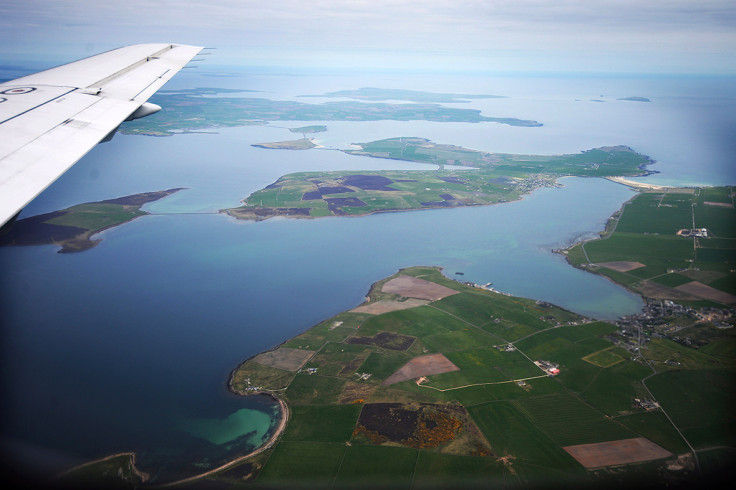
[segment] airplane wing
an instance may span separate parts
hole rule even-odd
[[[123,121],[138,118],[158,111],[161,107],[145,102],[203,48],[193,46],[165,44],[139,44],[114,50],[4,83],[0,84],[0,226],[12,219],[30,202],[98,143],[113,133]]]

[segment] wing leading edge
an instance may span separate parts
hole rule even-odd
[[[151,96],[193,58],[203,47],[166,44],[141,44],[121,48],[4,83],[0,84],[0,227],[11,219],[25,206],[97,144],[108,136],[125,120],[150,114],[158,110],[158,106],[145,102]]]

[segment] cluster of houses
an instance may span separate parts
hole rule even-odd
[[[641,408],[647,411],[653,411],[659,409],[659,403],[655,401],[650,399],[640,398],[634,398],[634,406],[637,408]]]
[[[560,373],[559,365],[555,363],[549,361],[543,360],[534,361],[533,363],[543,370],[550,376],[555,376]]]
[[[706,228],[699,229],[682,229],[677,232],[677,236],[689,237],[708,238],[708,232]]]

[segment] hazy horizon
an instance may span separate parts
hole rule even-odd
[[[642,4],[633,0],[603,0],[591,3],[580,0],[477,1],[471,0],[428,0],[421,3],[395,0],[353,0],[340,2],[279,0],[270,3],[185,0],[176,2],[132,0],[123,4],[100,4],[86,0],[30,1],[0,6],[1,64],[44,68],[126,45],[147,42],[167,42],[217,47],[213,61],[223,64],[303,69],[392,70],[505,72],[574,73],[712,74],[736,74],[736,4],[725,0],[674,0]]]

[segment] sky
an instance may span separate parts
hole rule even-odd
[[[214,47],[217,62],[259,66],[330,67],[380,69],[466,70],[496,72],[506,71],[652,73],[736,74],[736,0],[305,0],[129,0],[112,2],[83,0],[0,0],[0,65],[57,64],[129,44],[145,42],[169,42]]]

